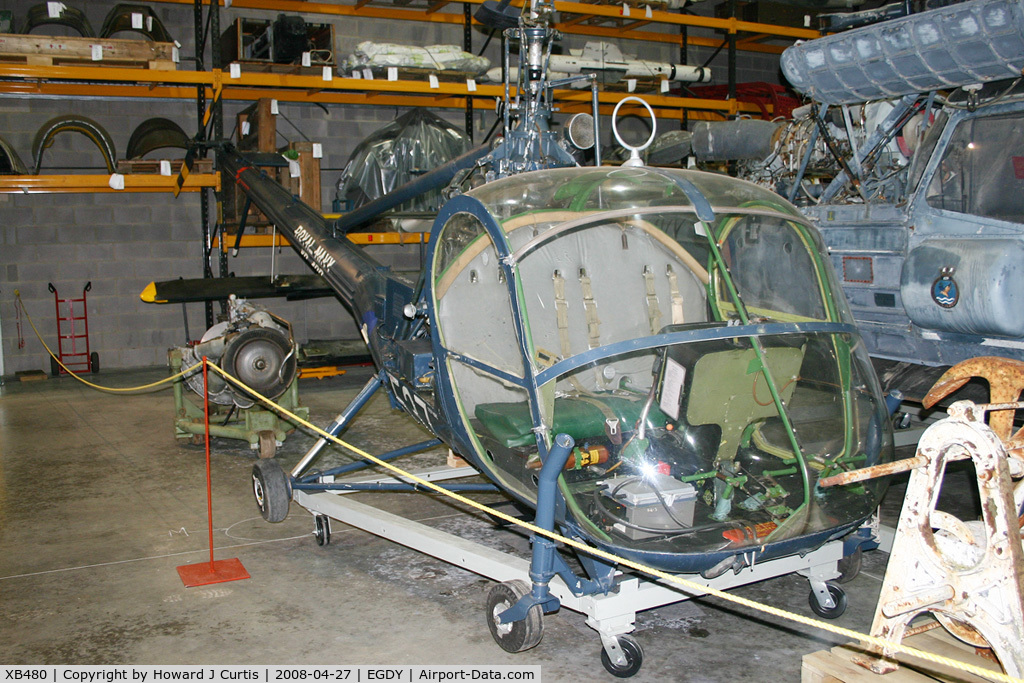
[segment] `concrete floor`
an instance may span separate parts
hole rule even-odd
[[[214,440],[212,468],[216,558],[239,558],[253,578],[209,587],[183,588],[175,567],[208,558],[203,449],[175,444],[171,422],[174,405],[169,391],[131,396],[103,394],[65,378],[29,383],[10,382],[0,390],[0,633],[0,661],[15,664],[414,664],[541,665],[543,681],[614,680],[599,663],[600,641],[581,615],[565,610],[544,618],[544,637],[538,648],[516,655],[505,653],[490,639],[482,607],[492,582],[336,522],[331,545],[319,548],[311,536],[311,515],[294,505],[283,524],[265,524],[253,503],[249,476],[255,455],[240,441]],[[838,643],[828,634],[772,619],[709,597],[639,614],[635,633],[645,650],[644,667],[633,681],[733,681],[748,677],[766,681],[799,681],[801,656]],[[389,510],[507,550],[528,551],[527,539],[511,531],[494,529],[486,519],[425,494],[357,494]],[[418,427],[378,395],[345,436],[355,444],[376,452],[426,438]],[[299,392],[315,423],[325,425],[363,384],[370,371],[356,368],[343,378],[302,381]],[[838,625],[864,631],[869,627],[887,555],[867,552],[862,574],[846,586],[850,606]],[[740,595],[810,616],[807,581],[790,575],[735,590]],[[109,386],[129,386],[161,378],[163,369],[142,372],[101,374],[98,379]],[[312,439],[295,433],[278,453],[286,467],[296,462]],[[403,461],[410,468],[443,462],[445,452],[438,450]],[[481,494],[481,501],[497,502],[497,494]]]

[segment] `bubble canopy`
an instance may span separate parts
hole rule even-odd
[[[559,520],[569,531],[605,548],[671,571],[702,571],[740,552],[779,557],[845,532],[872,513],[884,489],[880,482],[822,489],[816,481],[831,474],[892,460],[892,436],[879,387],[816,230],[791,205],[761,187],[725,176],[684,170],[603,167],[543,170],[494,181],[451,200],[436,220],[429,259],[429,293],[439,396],[465,455],[514,496],[535,505],[537,474],[555,434],[566,433],[577,443],[558,484],[565,504]]]

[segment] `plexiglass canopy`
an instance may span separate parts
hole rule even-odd
[[[451,397],[480,464],[506,488],[527,502],[536,501],[536,475],[555,433],[568,433],[577,444],[559,484],[566,502],[565,521],[575,531],[627,555],[678,558],[661,565],[680,570],[699,570],[709,559],[796,538],[830,535],[863,519],[878,505],[880,483],[823,489],[816,485],[820,477],[892,459],[892,439],[879,388],[817,233],[791,205],[761,187],[724,176],[687,171],[645,168],[577,168],[547,170],[502,179],[469,192],[437,237],[431,270],[437,335],[450,379]]]

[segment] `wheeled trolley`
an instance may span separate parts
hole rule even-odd
[[[91,289],[91,280],[84,287],[80,298],[60,298],[58,291],[52,283],[48,283],[48,290],[54,294],[58,342],[55,350],[57,358],[51,357],[51,374],[56,376],[70,372],[78,374],[99,372],[99,354],[90,350],[87,304],[87,294]]]

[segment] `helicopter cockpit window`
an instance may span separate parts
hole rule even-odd
[[[443,345],[451,350],[518,377],[523,375],[522,358],[515,332],[505,275],[491,239],[478,219],[467,213],[459,213],[450,218],[441,232],[435,254],[434,285],[438,325]]]
[[[1010,114],[974,117],[958,124],[949,141],[940,164],[935,170],[927,190],[926,201],[931,207],[972,215],[1019,223],[1024,222],[1024,113],[1015,112]]]

